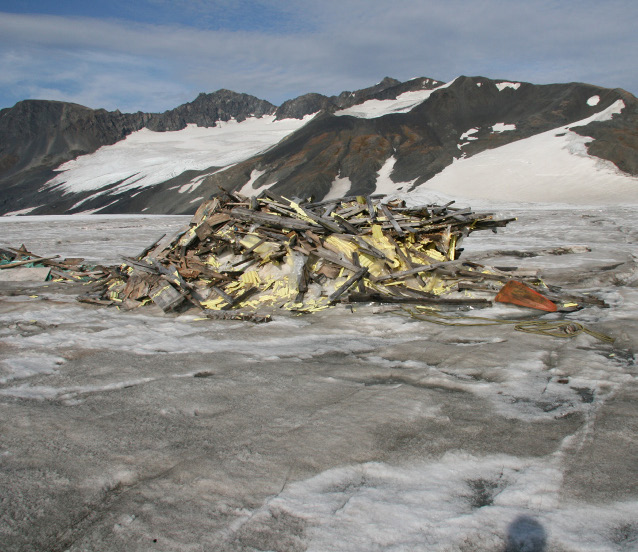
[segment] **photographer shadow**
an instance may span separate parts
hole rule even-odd
[[[509,524],[507,531],[507,544],[504,552],[545,552],[547,549],[547,533],[541,524],[533,518],[522,514]]]

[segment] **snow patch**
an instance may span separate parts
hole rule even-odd
[[[516,130],[516,124],[497,123],[496,124],[492,126],[492,131],[498,133],[506,131],[511,131]]]
[[[119,200],[117,200],[117,199],[113,201],[104,206],[99,207],[94,209],[90,209],[83,211],[82,210],[79,214],[85,215],[98,213],[104,209],[105,209],[118,202]],[[93,198],[89,197],[88,197],[78,203],[71,208],[73,209],[75,208],[79,205]]]
[[[479,131],[479,128],[471,128],[462,134],[460,137],[461,140],[477,140],[478,138],[474,136],[471,136]]]
[[[378,172],[377,175],[375,194],[383,194],[387,196],[384,201],[389,201],[397,197],[401,197],[405,196],[405,190],[410,190],[418,178],[409,181],[395,182],[390,178],[397,160],[394,156],[390,156]]]
[[[185,193],[189,193],[193,191],[199,187],[203,181],[203,179],[198,180],[200,181],[192,181],[182,186],[178,189],[178,193],[182,194]]]
[[[397,160],[394,156],[390,156],[379,170],[377,176],[375,194],[384,194],[389,195],[397,192],[397,184],[391,178],[391,174],[394,168],[394,166]]]
[[[13,216],[21,216],[26,215],[33,211],[42,207],[42,205],[38,205],[38,206],[27,208],[6,213],[2,216],[8,217]]]
[[[352,185],[351,181],[349,177],[345,177],[337,176],[333,182],[329,191],[324,198],[324,200],[340,198],[346,196]]]
[[[565,126],[566,129],[570,129],[574,127],[585,126],[592,122],[603,122],[612,119],[614,115],[621,113],[626,106],[623,100],[617,100],[607,108],[585,119]]]
[[[503,82],[499,82],[501,83],[496,83],[496,87],[500,90],[498,91],[503,91],[504,89],[509,88],[516,90],[520,87],[521,83]]]
[[[251,197],[258,194],[259,192],[257,189],[253,188],[253,184],[267,171],[260,171],[256,169],[253,169],[249,179],[239,192],[242,196]],[[268,188],[270,186],[262,186],[258,189],[264,188],[264,187]]]
[[[409,91],[399,95],[396,99],[382,100],[373,99],[351,107],[335,112],[334,115],[339,116],[351,116],[370,119],[396,113],[406,113],[410,111],[415,107],[428,99],[434,91],[449,87],[455,80],[435,88],[428,90]]]
[[[600,102],[600,98],[598,95],[594,95],[587,100],[587,104],[590,106],[596,106]]]
[[[192,184],[196,184],[198,185],[202,183],[207,177],[213,175],[226,169],[230,167],[229,165],[229,167],[225,167],[222,169],[217,170],[210,173],[204,174],[197,177],[191,181]]]

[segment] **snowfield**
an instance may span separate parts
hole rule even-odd
[[[169,132],[154,132],[145,128],[135,132],[115,144],[102,147],[92,154],[84,155],[61,165],[57,170],[61,173],[46,183],[46,187],[59,187],[66,192],[76,193],[101,189],[114,183],[121,182],[111,193],[153,186],[190,170],[221,169],[249,158],[272,146],[308,122],[315,115],[310,115],[302,119],[285,119],[277,121],[274,116],[253,117],[240,122],[233,120],[226,122],[218,122],[216,127],[205,128],[190,124],[184,130]],[[189,190],[194,190],[203,177],[198,177]]]
[[[568,340],[521,333],[508,326],[448,327],[409,318],[404,312],[364,305],[297,317],[281,312],[269,325],[203,320],[195,310],[167,316],[153,306],[128,312],[76,303],[83,284],[0,282],[0,536],[5,550],[132,551],[245,551],[268,550],[295,551],[602,551],[635,550],[638,545],[638,390],[635,352],[638,345],[638,216],[633,206],[545,207],[510,205],[495,208],[519,219],[497,234],[473,234],[465,243],[464,258],[499,266],[538,267],[545,282],[576,292],[589,292],[606,301],[610,308],[588,307],[575,313],[543,315],[571,319],[617,338],[612,346],[585,334]],[[135,254],[164,233],[181,227],[189,217],[82,216],[0,218],[0,245],[25,245],[37,252],[118,262],[119,254]],[[501,304],[490,309],[455,314],[525,320],[539,314]],[[549,247],[585,244],[591,251],[557,256],[545,253]]]
[[[456,79],[432,89],[428,90],[409,91],[399,95],[396,99],[380,100],[373,99],[333,113],[338,116],[350,116],[369,119],[396,113],[406,113],[429,98],[433,92],[450,86]]]

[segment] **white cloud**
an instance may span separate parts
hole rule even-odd
[[[96,107],[126,110],[163,110],[194,98],[197,92],[228,88],[262,97],[276,103],[310,90],[330,94],[371,85],[387,75],[402,79],[425,75],[446,81],[462,74],[544,83],[576,80],[638,91],[638,63],[634,55],[638,42],[632,23],[638,15],[638,3],[618,0],[608,2],[531,0],[523,3],[500,0],[428,2],[397,0],[391,6],[378,0],[347,0],[247,2],[231,3],[219,0],[215,2],[187,1],[171,8],[198,19],[199,26],[187,26],[183,17],[180,24],[136,23],[132,21],[38,15],[0,14],[0,101],[6,105],[33,94],[47,94]],[[240,10],[256,9],[256,5],[268,15],[265,21],[240,21]],[[243,30],[210,29],[211,21],[230,28]],[[148,0],[158,8],[168,5],[164,0]],[[226,18],[213,17],[226,8]]]

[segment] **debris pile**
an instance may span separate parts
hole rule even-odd
[[[48,257],[40,256],[28,251],[24,245],[19,248],[0,248],[0,280],[5,281],[67,281],[88,282],[106,276],[111,273],[102,267],[92,267],[83,264],[84,258],[71,258],[61,259],[59,255]]]
[[[571,294],[540,281],[537,270],[489,266],[460,258],[462,241],[473,231],[502,228],[514,219],[495,219],[493,214],[457,208],[452,204],[410,207],[400,200],[382,202],[383,196],[356,196],[314,202],[289,200],[267,190],[250,199],[229,191],[202,204],[187,227],[170,238],[163,237],[134,258],[124,257],[122,266],[92,267],[82,264],[83,260],[36,256],[24,247],[0,249],[0,280],[50,280],[83,282],[90,291],[78,297],[78,301],[130,309],[154,302],[166,312],[194,305],[210,318],[267,321],[276,308],[302,313],[318,311],[339,303],[373,302],[415,306],[440,311],[444,307],[488,307],[496,300],[550,312],[571,312],[587,304],[606,307],[604,301],[590,295]],[[581,245],[548,250],[542,253],[563,254],[589,250]],[[528,256],[537,252],[508,252]]]
[[[126,258],[117,271],[98,282],[97,290],[81,300],[133,308],[153,301],[165,311],[173,310],[188,301],[214,318],[240,318],[281,308],[298,312],[311,312],[327,308],[339,302],[377,302],[449,305],[490,306],[490,298],[475,297],[477,291],[487,291],[492,299],[501,285],[514,278],[534,281],[535,275],[515,270],[507,272],[460,260],[462,240],[475,230],[496,230],[514,219],[496,220],[493,214],[457,208],[453,204],[410,207],[400,200],[382,203],[383,196],[347,197],[316,202],[297,202],[265,190],[258,197],[248,198],[229,192],[201,204],[187,228],[168,240],[162,238],[135,258]]]

